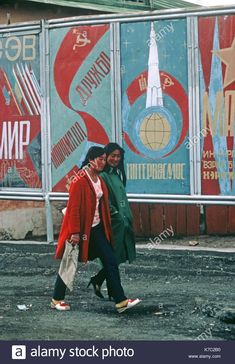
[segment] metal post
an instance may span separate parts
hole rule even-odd
[[[115,23],[114,26],[114,45],[115,53],[114,51],[115,72],[115,101],[116,115],[115,113],[116,119],[115,127],[116,131],[116,140],[121,146],[122,144],[122,120],[121,99],[121,71],[120,50],[121,46],[120,41],[120,23]]]
[[[199,140],[195,145],[195,181],[196,189],[195,193],[201,196],[201,145],[202,141],[201,136],[200,111],[200,106],[199,83],[199,58],[198,35],[198,18],[194,16],[193,21],[193,32],[194,38],[193,47],[194,69],[195,70],[194,75],[194,107],[195,119],[194,119],[196,134]]]
[[[190,172],[190,194],[193,195],[195,194],[195,175],[194,170],[195,172],[194,165],[194,148],[192,148],[191,142],[193,139],[195,131],[194,128],[194,88],[193,75],[194,71],[192,53],[193,46],[192,31],[192,19],[191,17],[187,17],[187,39],[188,61],[188,92],[189,114],[189,136],[188,141]]]
[[[42,108],[41,124],[42,130],[42,158],[43,186],[43,190],[45,194],[45,208],[47,228],[47,242],[49,243],[54,241],[52,212],[51,209],[49,194],[48,194],[51,190],[51,167],[50,144],[50,123],[49,100],[49,62],[48,57],[49,53],[48,38],[48,30],[46,26],[45,21],[43,19],[42,24],[41,49],[41,84],[43,97]]]
[[[111,68],[111,107],[112,127],[112,141],[116,140],[116,132],[115,128],[116,120],[116,115],[115,108],[116,110],[115,103],[115,58],[115,42],[114,31],[115,33],[114,25],[112,22],[110,25],[110,48]]]
[[[50,201],[49,194],[46,194],[45,197],[45,203],[46,217],[47,235],[47,242],[50,243],[54,242],[53,224],[52,213]]]

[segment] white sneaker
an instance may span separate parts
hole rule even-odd
[[[51,303],[51,308],[55,309],[59,311],[65,311],[70,310],[70,308],[69,304],[68,304],[63,301],[58,301],[52,300]]]
[[[133,307],[139,303],[141,302],[141,300],[137,298],[138,299],[133,299],[135,300],[128,299],[128,301],[126,305],[127,306],[125,306],[118,308],[117,309],[118,313],[121,313],[128,309],[129,309]]]

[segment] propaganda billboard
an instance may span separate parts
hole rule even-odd
[[[127,188],[128,192],[135,193],[172,194],[190,194],[190,188],[189,147],[188,138],[189,121],[188,108],[188,76],[187,53],[187,24],[186,19],[178,19],[174,20],[162,20],[127,23],[121,24],[121,75],[123,142],[125,153],[128,183]]]
[[[82,162],[89,147],[94,144],[104,146],[109,142],[112,135],[111,87],[110,33],[110,25],[80,25],[72,27],[50,30],[50,102],[51,134],[52,190],[67,192],[67,188]]]
[[[41,103],[40,74],[39,43],[39,34],[31,34],[11,33],[0,33],[0,122],[0,187],[15,188],[42,188],[41,156]]]
[[[234,145],[235,101],[235,64],[234,60],[235,54],[235,15],[225,15],[227,16],[200,17],[198,21],[199,35],[199,43],[200,55],[199,59],[200,81],[200,109],[201,113],[200,117],[201,127],[200,137],[201,141],[201,173],[202,195],[234,195],[235,191]]]

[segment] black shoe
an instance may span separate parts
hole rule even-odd
[[[92,276],[87,286],[87,289],[91,284],[93,287],[93,288],[95,295],[99,297],[100,298],[104,298],[103,294],[101,292],[101,286],[99,286],[96,282],[95,275],[93,278]]]

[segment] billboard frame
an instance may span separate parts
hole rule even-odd
[[[50,50],[49,39],[49,33],[51,29],[62,28],[70,26],[101,24],[110,23],[111,66],[112,116],[113,133],[112,138],[120,144],[122,143],[121,129],[121,88],[120,65],[120,24],[128,22],[138,22],[156,20],[187,18],[188,58],[188,78],[189,114],[190,121],[189,138],[200,132],[199,87],[198,56],[199,52],[198,45],[198,17],[210,16],[235,15],[235,6],[222,6],[224,7],[196,8],[156,11],[136,13],[78,17],[57,19],[6,25],[0,25],[0,33],[6,33],[11,34],[16,32],[22,34],[26,32],[32,34],[39,33],[40,61],[40,80],[42,88],[41,140],[42,172],[42,188],[38,189],[26,188],[0,188],[0,200],[22,200],[41,201],[45,202],[47,229],[47,242],[54,241],[51,207],[51,201],[66,201],[69,193],[52,192],[51,157],[51,138],[50,107],[49,100],[50,96],[49,77],[49,54]],[[184,204],[209,205],[215,204],[220,205],[235,205],[235,196],[201,195],[201,166],[200,143],[196,143],[190,151],[190,195],[160,194],[128,194],[129,202],[149,203]]]

